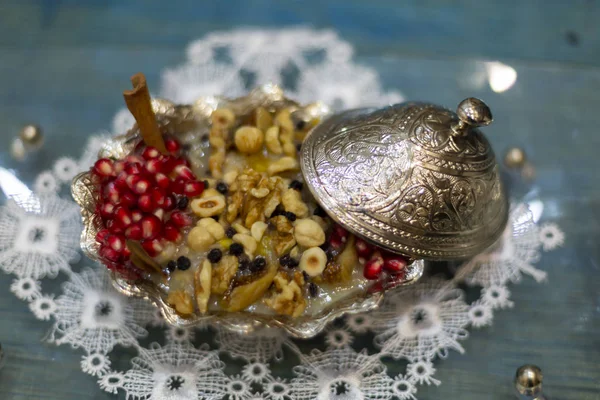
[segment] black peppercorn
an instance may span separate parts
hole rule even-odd
[[[289,188],[292,189],[300,191],[303,189],[303,184],[302,182],[297,180],[294,180],[290,183]]]
[[[216,186],[216,190],[220,193],[224,195],[226,195],[228,192],[228,186],[226,183],[222,182],[218,182]]]
[[[312,297],[317,297],[319,293],[319,287],[315,284],[316,283],[310,282],[308,286],[309,292]]]
[[[263,270],[266,265],[266,259],[261,256],[257,256],[253,261],[250,267],[253,273],[254,272],[258,272],[262,270]]]
[[[285,212],[285,216],[289,221],[294,222],[297,218],[296,214],[292,212]]]
[[[191,263],[190,259],[184,256],[180,256],[177,260],[177,266],[180,270],[184,271],[190,268],[191,267]]]
[[[168,262],[166,266],[169,272],[173,272],[177,267],[177,262],[174,260],[172,260]]]
[[[225,233],[228,238],[232,238],[237,232],[234,228],[230,226],[225,231]]]
[[[183,196],[179,198],[177,202],[177,208],[181,210],[185,210],[187,207],[189,203],[189,201],[188,197],[184,196]]]
[[[217,263],[221,260],[222,256],[222,252],[221,250],[217,248],[214,248],[210,250],[207,256],[208,260],[212,263]]]
[[[237,256],[241,255],[244,251],[244,249],[242,245],[238,243],[232,243],[229,249],[230,254],[236,256]]]

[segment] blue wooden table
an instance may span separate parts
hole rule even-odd
[[[386,88],[401,90],[408,99],[424,99],[452,107],[468,95],[484,98],[494,112],[495,123],[485,130],[500,155],[510,146],[523,146],[538,174],[534,182],[517,184],[517,194],[540,200],[545,205],[543,219],[557,222],[568,236],[564,249],[545,255],[539,264],[549,275],[549,283],[540,286],[527,277],[521,285],[510,286],[515,309],[496,313],[493,327],[474,331],[463,344],[467,354],[451,353],[449,359],[435,363],[442,387],[419,387],[419,399],[506,399],[512,396],[512,377],[516,368],[523,363],[536,363],[544,369],[546,391],[556,399],[600,399],[600,169],[597,110],[600,103],[600,1],[457,1],[452,4],[442,0],[397,2],[393,1],[236,1],[226,2],[100,1],[4,1],[0,3],[0,166],[12,169],[28,184],[61,155],[77,156],[86,142],[86,135],[108,128],[115,111],[122,107],[121,93],[133,71],[143,70],[153,88],[158,85],[160,71],[183,61],[185,44],[211,31],[246,26],[277,27],[301,24],[335,29],[356,48],[356,62],[377,69]],[[10,277],[0,276],[0,340],[7,354],[7,364],[0,372],[0,399],[109,399],[114,397],[100,391],[94,379],[80,372],[78,351],[50,345],[40,341],[49,324],[35,320],[25,304],[9,293]],[[8,147],[22,125],[31,121],[40,124],[46,133],[46,144],[36,157],[20,163],[11,158]],[[517,82],[509,90],[498,94],[474,77],[488,59],[499,59],[517,70]],[[122,360],[116,359],[114,367],[126,368],[129,357],[125,351]],[[44,289],[50,292],[57,283],[45,280]]]

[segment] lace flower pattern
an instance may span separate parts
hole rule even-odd
[[[464,300],[464,293],[450,282],[437,278],[432,278],[386,295],[383,306],[372,314],[374,330],[376,334],[374,342],[382,354],[411,361],[422,359],[431,360],[436,356],[444,358],[448,356],[448,349],[453,349],[461,353],[465,351],[458,341],[466,338],[468,334],[466,328],[469,322],[468,307]]]
[[[91,135],[81,155],[62,157],[33,181],[34,195],[10,198],[0,209],[0,269],[15,276],[9,290],[26,303],[37,319],[52,321],[48,341],[81,349],[81,370],[95,379],[102,390],[131,399],[259,399],[278,400],[307,399],[328,400],[383,399],[416,400],[418,385],[441,385],[436,376],[435,357],[447,357],[451,348],[462,354],[468,327],[479,328],[492,325],[495,311],[514,306],[508,285],[529,276],[540,282],[547,274],[536,266],[543,252],[555,249],[565,243],[565,234],[551,221],[540,223],[527,204],[513,203],[507,228],[495,247],[457,268],[452,279],[424,277],[417,284],[388,292],[379,311],[347,316],[328,326],[321,336],[305,341],[293,340],[278,328],[263,328],[245,336],[214,325],[184,328],[168,326],[159,309],[144,300],[125,297],[114,290],[104,266],[73,273],[69,264],[77,263],[81,228],[79,210],[66,193],[72,176],[91,167],[109,135],[126,133],[136,121],[124,107],[115,114],[110,132]],[[333,109],[387,104],[403,101],[400,92],[383,90],[379,77],[370,67],[353,63],[353,48],[333,32],[301,28],[273,30],[244,29],[211,34],[188,45],[186,63],[162,72],[161,95],[178,103],[190,103],[200,96],[222,94],[236,97],[257,85],[273,82],[285,88],[287,94],[303,103],[320,100]],[[128,346],[136,353],[126,371],[112,370],[111,355],[117,345]],[[44,293],[42,279],[58,277],[68,279],[57,293]],[[394,377],[386,368],[388,357],[404,360],[407,369]],[[459,283],[478,287],[481,296],[468,304]],[[140,341],[149,335],[164,338],[165,345]]]
[[[325,352],[315,351],[308,355],[302,357],[301,365],[294,367],[294,372],[296,376],[292,381],[292,398],[307,400],[317,399],[321,400],[338,398],[371,400],[380,399],[390,399],[392,394],[390,390],[391,384],[391,379],[386,373],[386,368],[376,356],[370,356],[364,351],[357,353],[348,347]]]
[[[25,197],[14,197],[8,200],[6,204],[0,208],[0,269],[7,273],[11,273],[21,278],[30,277],[36,280],[45,277],[56,277],[59,271],[70,271],[69,263],[78,258],[79,238],[81,227],[79,209],[73,202],[64,200],[54,195],[32,195]]]
[[[85,269],[79,274],[72,274],[71,279],[63,285],[63,291],[61,296],[57,298],[56,320],[49,334],[49,340],[57,345],[68,344],[75,348],[81,348],[88,352],[108,353],[117,343],[124,346],[137,345],[137,340],[147,335],[146,329],[142,326],[149,310],[146,304],[138,299],[128,299],[114,290],[111,284],[108,272],[102,266],[94,269]]]
[[[222,370],[224,366],[215,353],[208,350],[203,346],[199,349],[195,348],[189,344],[171,343],[162,347],[156,343],[152,343],[148,349],[140,348],[139,356],[132,359],[133,368],[124,374],[123,389],[126,393],[128,399],[162,399],[166,400],[193,399],[220,400],[226,392],[227,380]]]

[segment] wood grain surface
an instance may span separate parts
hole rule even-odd
[[[596,1],[442,1],[305,1],[271,2],[266,0],[221,2],[107,1],[4,1],[0,2],[0,166],[12,169],[28,184],[60,156],[78,156],[88,135],[109,128],[114,113],[123,106],[121,94],[133,72],[144,71],[151,88],[158,88],[162,69],[182,63],[186,44],[208,32],[244,26],[278,27],[301,24],[334,30],[356,47],[356,61],[377,70],[385,87],[401,91],[408,99],[433,101],[453,108],[466,96],[482,97],[494,112],[495,124],[485,129],[499,155],[512,145],[524,147],[537,171],[536,179],[530,183],[509,175],[515,198],[539,199],[545,207],[542,219],[556,221],[568,237],[564,249],[544,254],[538,265],[549,274],[549,282],[539,285],[527,276],[520,285],[510,285],[515,309],[495,312],[493,327],[471,331],[471,337],[462,343],[466,354],[451,352],[449,358],[434,363],[442,386],[419,386],[418,399],[507,399],[513,396],[512,377],[519,364],[535,363],[543,368],[547,395],[557,399],[600,400],[600,177],[598,110],[600,103],[600,3]],[[8,291],[13,278],[0,273],[0,340],[6,352],[6,365],[0,372],[0,399],[108,399],[116,397],[100,391],[94,378],[80,372],[81,351],[50,345],[43,340],[51,322],[36,321],[26,305]],[[35,157],[19,163],[10,157],[9,145],[24,123],[40,123],[46,134],[46,144]],[[494,93],[478,76],[486,59],[499,59],[509,64],[519,73],[516,84],[506,92]],[[116,369],[125,370],[133,351],[122,348],[110,355]],[[43,280],[43,292],[56,293],[62,277],[54,281]],[[391,376],[404,371],[405,364],[388,361]],[[272,367],[285,371],[293,361]],[[471,298],[478,296],[477,290],[468,291]]]

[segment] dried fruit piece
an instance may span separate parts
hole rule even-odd
[[[261,240],[268,226],[265,222],[260,221],[256,221],[251,227],[250,231],[253,238],[258,242]]]
[[[211,292],[212,270],[212,266],[209,260],[205,260],[199,268],[197,268],[194,274],[194,285],[196,301],[199,311],[203,314],[207,313],[208,307],[208,303],[210,296]]]
[[[229,288],[231,282],[238,270],[239,263],[237,257],[232,255],[224,255],[218,263],[213,266],[212,271],[211,291],[216,294],[224,294]]]
[[[342,282],[346,282],[351,281],[354,269],[358,263],[358,257],[356,248],[355,243],[355,237],[352,235],[350,235],[348,240],[344,249],[338,256],[336,261],[340,266],[340,279]]]
[[[321,274],[325,268],[327,264],[327,256],[323,250],[319,247],[312,247],[304,252],[301,257],[299,267],[302,271],[306,272],[309,276],[313,277],[317,276]]]
[[[259,278],[246,284],[235,287],[227,297],[223,300],[223,306],[226,311],[234,312],[243,310],[262,298],[272,283],[277,271],[277,264],[268,261],[268,268],[265,274]]]

